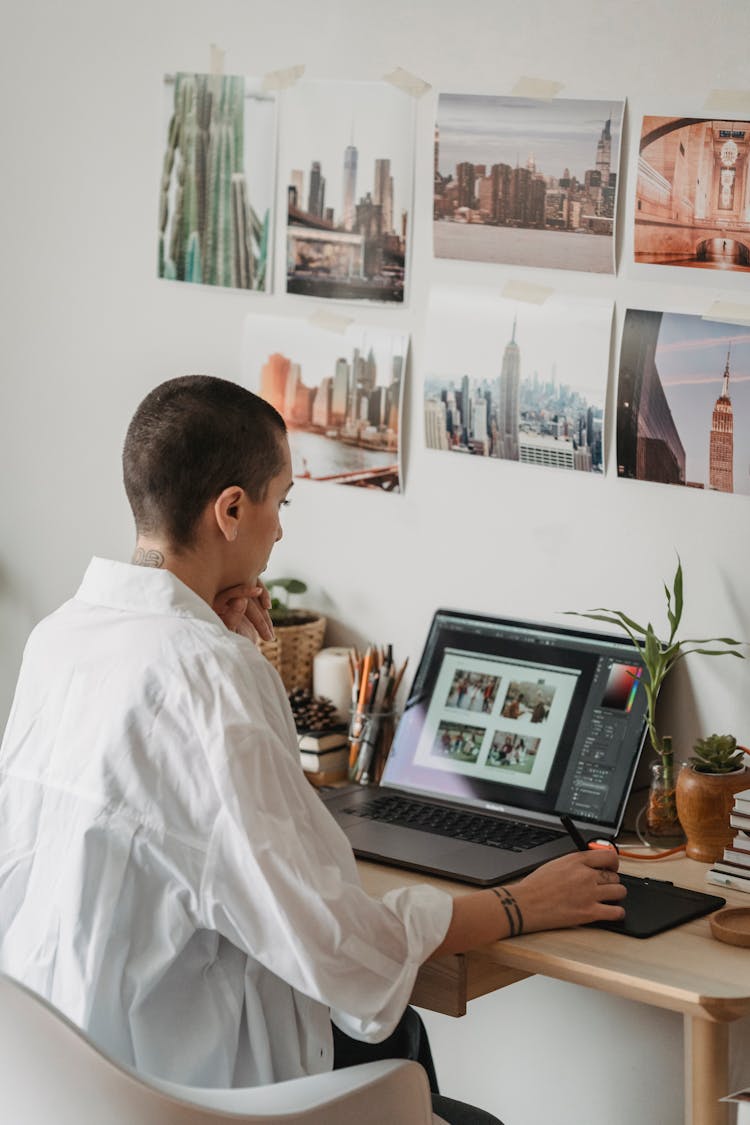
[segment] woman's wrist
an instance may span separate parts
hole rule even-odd
[[[511,889],[505,886],[489,888],[497,898],[504,911],[508,925],[508,936],[515,937],[523,933],[525,928],[523,911],[515,895]]]
[[[519,933],[529,934],[545,928],[549,925],[548,910],[548,904],[543,893],[543,888],[538,888],[533,880],[524,878],[507,886],[498,889],[505,891],[507,895],[511,896],[515,905],[514,909],[520,917],[521,929],[509,936],[515,936]]]

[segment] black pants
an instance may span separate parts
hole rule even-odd
[[[428,1037],[422,1021],[417,1012],[409,1006],[391,1036],[377,1044],[366,1043],[350,1038],[333,1025],[334,1053],[334,1069],[382,1059],[405,1059],[419,1062],[426,1072],[432,1096],[433,1111],[450,1125],[502,1125],[497,1118],[479,1109],[440,1095]]]

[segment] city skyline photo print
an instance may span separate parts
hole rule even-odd
[[[287,423],[294,477],[398,493],[401,489],[400,446],[401,412],[409,333],[350,322],[345,332],[332,332],[307,320],[249,314],[245,320],[242,354],[242,367],[244,384],[267,400],[281,413]]]
[[[324,298],[404,303],[406,290],[413,189],[414,135],[414,99],[387,82],[301,81],[285,92],[280,165],[287,191],[286,292]]]
[[[617,454],[618,476],[709,490],[750,495],[750,327],[705,319],[697,315],[627,309],[623,331],[617,400]]]
[[[267,292],[271,287],[272,245],[272,213],[275,185],[276,99],[262,91],[260,82],[238,76],[182,73],[165,76],[165,141],[159,205],[158,240],[158,276],[165,279]]]
[[[615,272],[615,223],[623,102],[449,94],[440,93],[434,142],[433,240],[435,257],[605,273]]]
[[[433,287],[428,314],[427,360],[424,388],[424,416],[427,449],[585,472],[601,476],[605,465],[605,407],[613,302],[554,294],[540,305],[506,299],[493,289]]]
[[[743,121],[645,116],[642,122],[638,167],[634,229],[634,259],[639,263],[719,270],[750,271],[750,122]]]

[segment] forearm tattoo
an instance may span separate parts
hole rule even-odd
[[[146,550],[139,546],[135,551],[132,561],[134,565],[156,568],[160,568],[164,566],[164,555],[158,549],[150,549]]]
[[[523,917],[517,902],[511,892],[505,887],[491,887],[490,889],[499,899],[505,911],[509,923],[510,937],[514,937],[523,933]]]

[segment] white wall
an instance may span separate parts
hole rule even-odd
[[[616,303],[617,339],[627,305],[702,312],[716,295],[738,300],[748,293],[748,275],[637,268],[630,262],[633,178],[641,113],[699,114],[709,89],[747,86],[747,0],[524,0],[476,0],[469,6],[438,0],[133,0],[126,2],[27,0],[5,18],[0,125],[0,259],[3,367],[0,418],[0,717],[6,713],[25,635],[32,624],[72,592],[91,553],[128,558],[132,547],[130,521],[120,484],[119,451],[129,416],[145,392],[164,378],[197,370],[237,378],[242,322],[246,311],[307,315],[311,305],[302,299],[256,296],[157,282],[155,226],[162,137],[161,84],[164,71],[208,69],[210,42],[227,49],[226,71],[253,75],[303,62],[309,77],[375,79],[398,64],[448,91],[507,93],[522,74],[563,81],[565,96],[629,98],[620,195],[620,270],[615,278],[432,262],[430,248],[433,91],[419,103],[412,303],[409,311],[363,312],[368,320],[407,324],[414,336],[407,409],[408,470],[405,495],[394,497],[300,482],[272,568],[308,579],[312,601],[332,618],[331,637],[393,641],[398,655],[416,660],[431,615],[438,605],[551,619],[562,608],[610,604],[662,622],[662,579],[671,577],[678,550],[686,571],[686,629],[692,634],[750,636],[747,571],[750,537],[749,500],[615,479],[612,439],[605,481],[490,462],[460,465],[423,449],[419,402],[427,290],[431,280],[455,282],[523,277],[572,293],[609,295]],[[535,980],[483,1001],[459,1024],[430,1018],[446,1093],[476,1098],[515,1125],[642,1121],[668,1125],[681,1119],[680,1020],[573,988]],[[728,730],[750,743],[749,669],[740,662],[696,660],[672,686],[663,710],[682,756],[697,734]],[[525,549],[504,551],[494,510]],[[616,1065],[618,1101],[601,1110]]]

